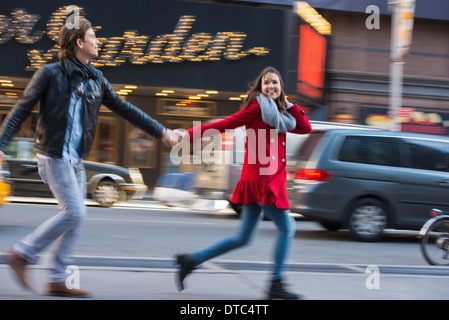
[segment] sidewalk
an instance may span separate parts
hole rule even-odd
[[[174,279],[176,270],[171,259],[152,259],[138,267],[135,259],[127,259],[115,262],[87,257],[78,257],[80,281],[81,288],[91,291],[93,300],[238,300],[264,300],[269,270],[267,265],[224,260],[206,264],[186,279],[186,290],[177,292]],[[381,266],[377,287],[368,290],[367,285],[373,287],[372,274],[366,271],[366,266],[306,264],[300,265],[290,265],[287,275],[291,290],[303,295],[305,300],[416,300],[434,300],[449,299],[449,289],[447,285],[449,278],[449,268]],[[36,294],[22,289],[16,282],[9,267],[4,262],[4,257],[0,257],[0,300],[67,300],[67,298],[45,296],[42,291],[48,272],[43,265],[30,266],[30,273]]]

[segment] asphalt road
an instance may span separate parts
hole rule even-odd
[[[89,206],[82,235],[73,255],[90,256],[171,258],[176,252],[188,252],[198,249],[235,231],[239,223],[238,218],[230,209],[217,212],[202,211],[192,211],[180,208],[169,208],[154,202],[137,203],[141,206],[105,208]],[[421,255],[416,237],[417,232],[389,230],[384,240],[376,243],[358,242],[352,240],[347,231],[333,232],[325,230],[316,223],[297,219],[297,229],[289,260],[296,263],[369,264],[427,266]],[[41,223],[56,213],[58,208],[54,205],[22,204],[10,203],[0,209],[0,252],[33,230]],[[271,221],[261,221],[255,238],[248,247],[230,253],[222,257],[231,260],[260,261],[267,263],[271,261],[271,256],[277,230]]]
[[[188,279],[188,289],[180,293],[176,291],[173,281],[175,270],[173,256],[179,252],[191,252],[235,231],[239,222],[237,217],[226,209],[219,212],[193,211],[180,208],[169,208],[151,201],[141,201],[127,206],[110,208],[89,207],[82,235],[74,251],[74,264],[81,269],[82,283],[95,292],[94,299],[204,300],[252,300],[263,299],[271,264],[271,259],[276,233],[276,229],[271,221],[261,221],[257,235],[249,246],[224,255],[205,264]],[[421,255],[415,231],[389,231],[383,242],[371,243],[353,241],[345,231],[331,232],[323,229],[316,223],[297,219],[297,230],[289,259],[287,276],[295,291],[304,294],[306,299],[321,300],[359,300],[448,299],[449,268],[428,266]],[[9,247],[57,212],[57,207],[53,205],[9,203],[0,208],[0,253]],[[25,292],[18,287],[5,264],[4,256],[0,255],[0,299],[56,299]],[[39,264],[32,268],[34,282],[38,288],[44,282],[51,248],[43,252]]]

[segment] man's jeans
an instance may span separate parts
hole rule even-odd
[[[52,269],[51,282],[65,282],[66,276],[66,267],[70,264],[70,260],[69,256],[74,246],[74,242],[79,234],[82,222],[84,219],[86,211],[84,203],[86,192],[86,176],[84,166],[81,161],[74,165],[61,159],[45,157],[38,157],[38,167],[39,173],[43,180],[50,188],[53,194],[58,201],[59,205],[59,213],[43,223],[36,229],[17,244],[16,248],[28,262],[32,264],[36,262],[38,258],[37,254],[57,239],[54,248],[54,259]]]
[[[232,250],[248,244],[255,232],[256,227],[262,216],[262,210],[276,225],[279,231],[274,253],[274,265],[272,279],[282,279],[282,275],[284,270],[284,266],[296,229],[296,222],[289,214],[291,210],[285,209],[279,209],[272,205],[262,205],[258,203],[248,204],[243,205],[241,213],[241,224],[236,234],[218,241],[210,246],[195,252],[191,256],[195,264],[198,265],[210,259],[218,256]]]

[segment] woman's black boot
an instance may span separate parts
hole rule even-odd
[[[290,292],[286,290],[285,285],[281,280],[272,280],[270,289],[268,297],[269,300],[275,299],[292,300],[296,300],[301,299],[301,296],[297,294]]]
[[[179,268],[178,272],[176,276],[176,282],[178,290],[179,291],[185,290],[184,289],[183,280],[195,269],[195,265],[193,261],[190,257],[190,256],[186,254],[181,254],[183,255],[177,255],[176,257],[176,261],[178,265],[179,263]]]

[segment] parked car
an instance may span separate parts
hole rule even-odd
[[[330,230],[349,228],[351,234],[358,240],[375,241],[382,237],[386,228],[418,230],[428,218],[428,212],[434,207],[449,210],[449,137],[400,132],[380,131],[330,130],[312,133],[302,145],[297,154],[295,167],[290,169],[287,185],[289,197],[293,210],[311,219],[318,221],[326,228]]]
[[[97,202],[100,206],[109,207],[118,201],[142,198],[147,189],[139,169],[135,168],[128,168],[112,165],[88,161],[84,161],[87,180],[87,197]],[[8,146],[6,159],[10,174],[9,179],[13,185],[12,196],[39,197],[52,197],[51,191],[38,174],[38,170],[36,154],[32,151],[33,145],[33,140],[28,138],[14,138]]]
[[[220,154],[216,156],[222,160],[218,163],[214,162],[210,163],[203,161],[193,167],[196,174],[196,193],[199,198],[205,199],[228,200],[233,190],[240,178],[245,155],[245,126],[226,132],[221,135],[203,138],[203,148],[210,143],[215,143],[214,140],[221,140],[221,148],[213,151]],[[287,133],[286,154],[287,168],[294,166],[296,160],[294,157],[297,153],[301,145],[309,135],[302,135]],[[351,128],[361,130],[381,130],[378,128],[361,125],[339,123],[319,121],[310,121],[313,132],[332,129],[346,129]],[[240,213],[241,205],[230,202],[230,206],[238,213]]]

